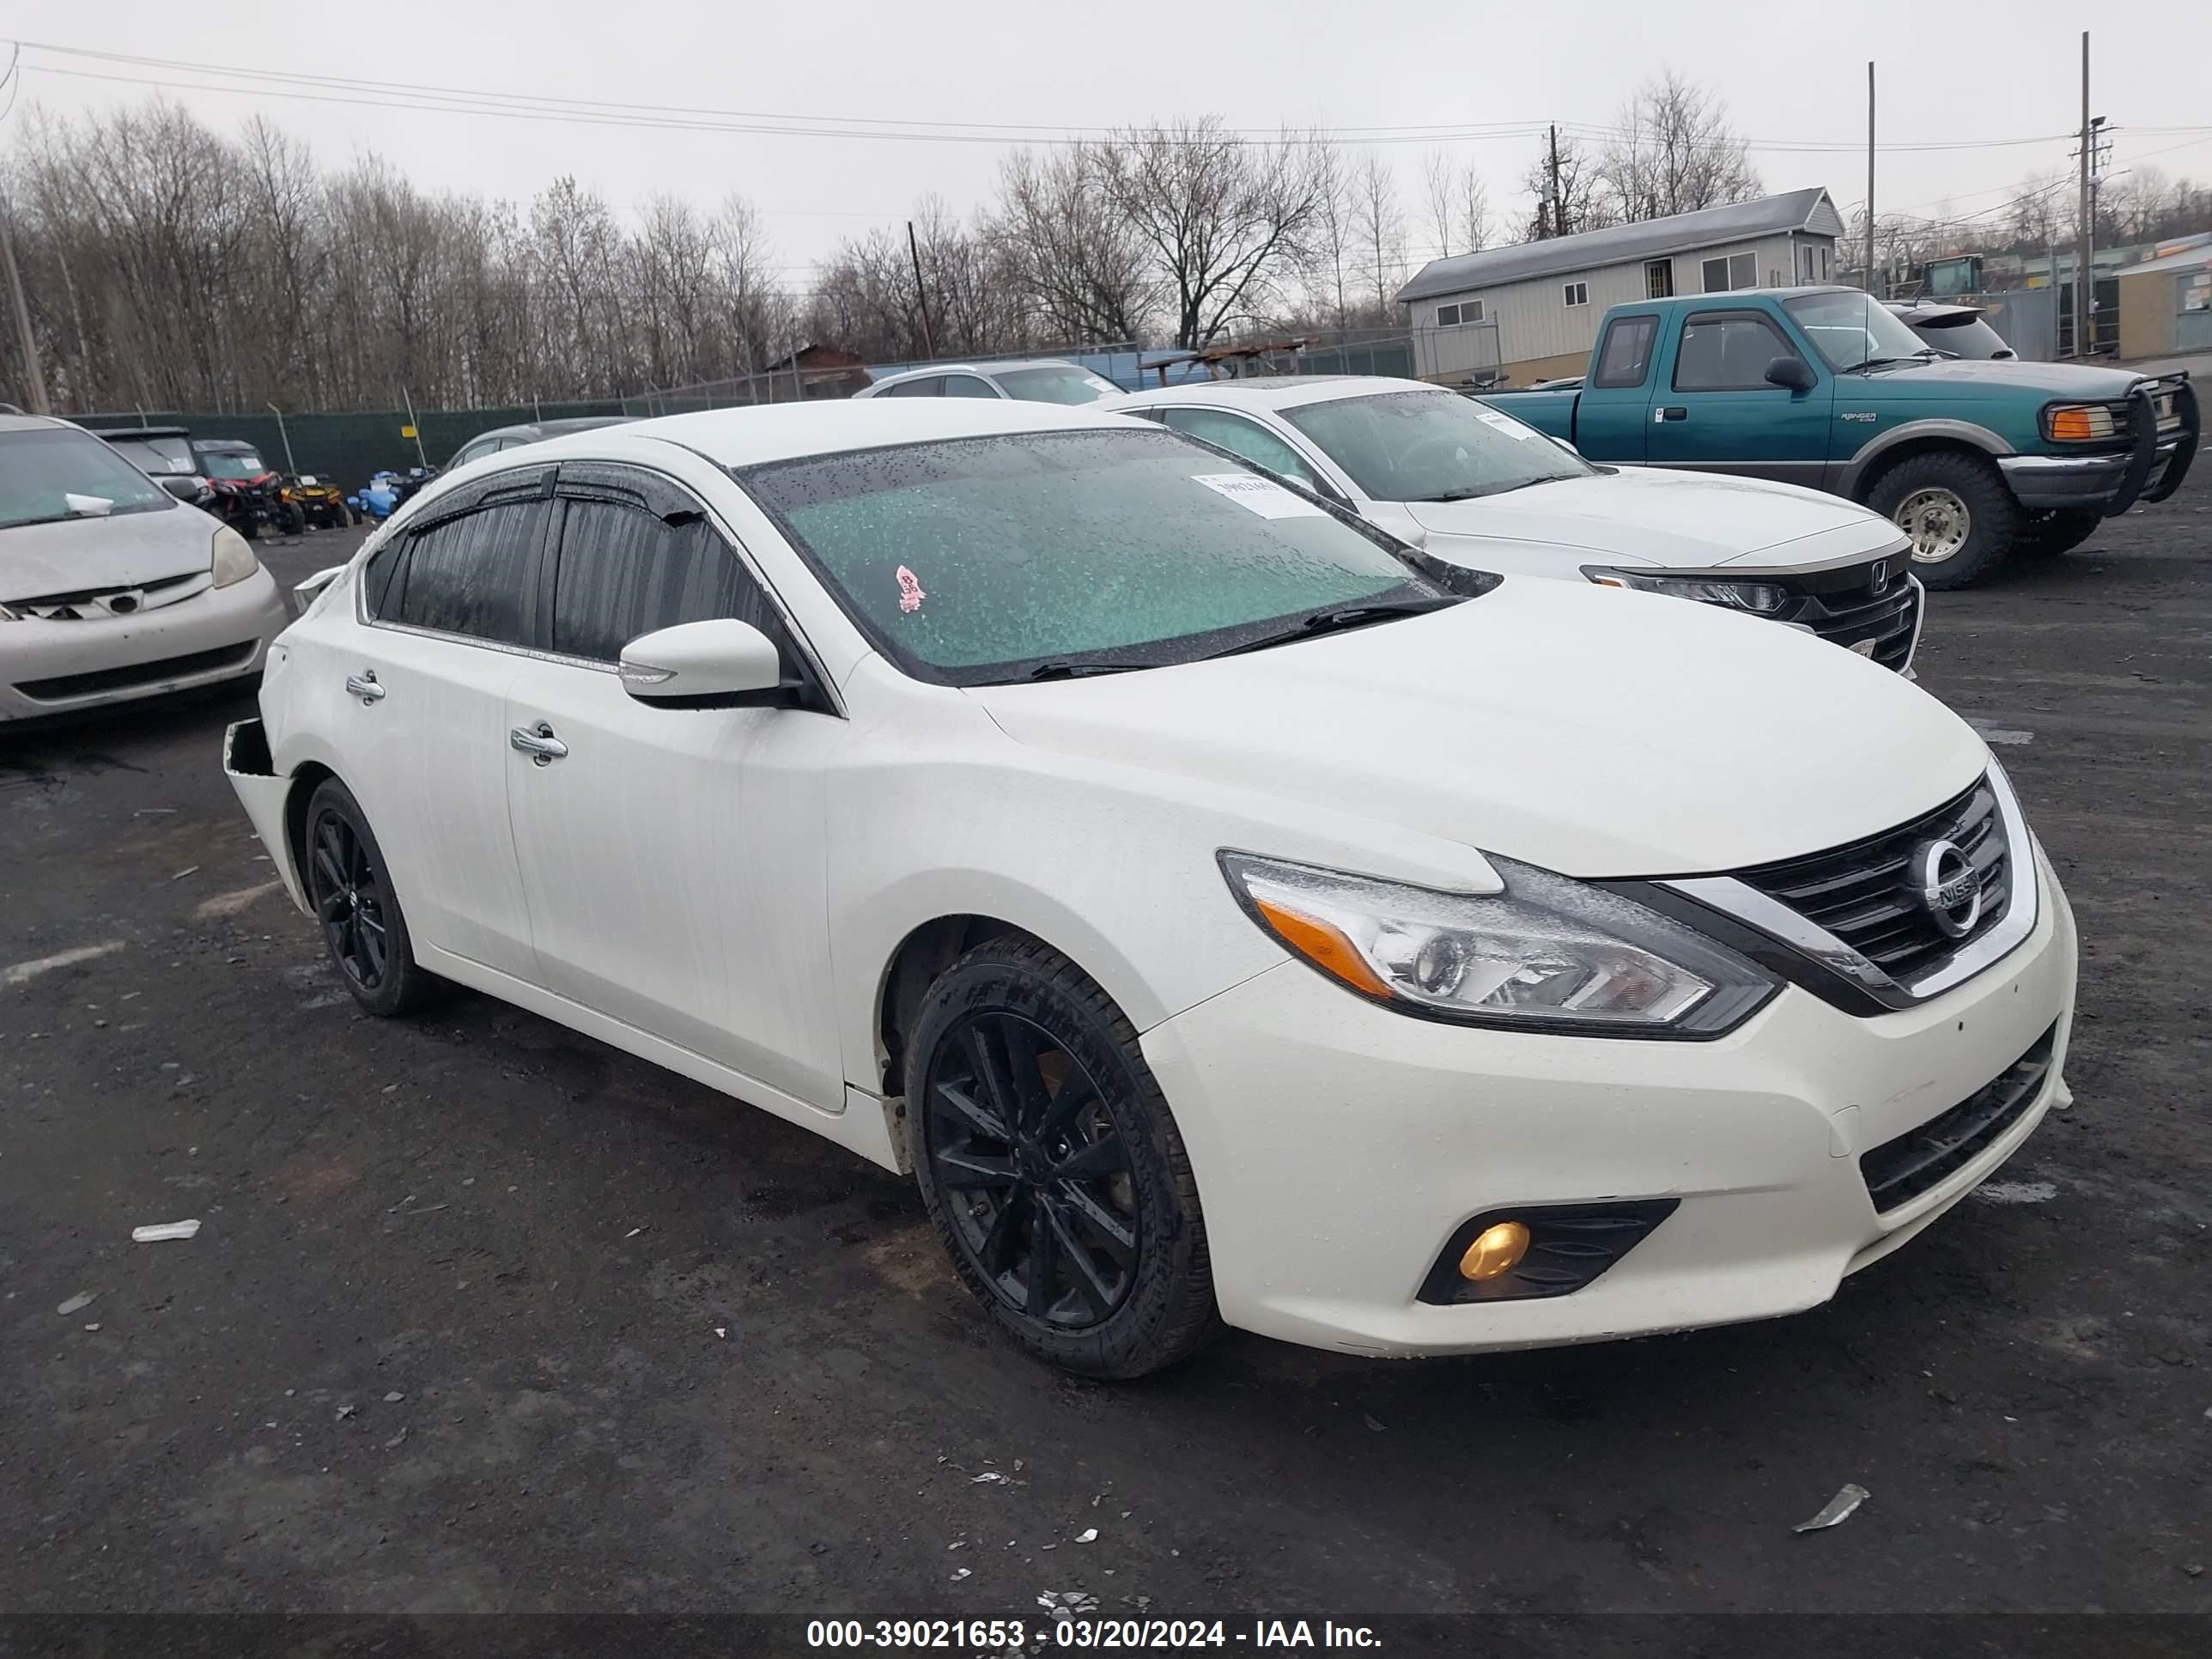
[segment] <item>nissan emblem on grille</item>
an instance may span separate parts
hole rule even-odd
[[[1981,884],[1966,854],[1952,841],[1938,840],[1926,842],[1915,851],[1911,866],[1919,899],[1937,927],[1951,938],[1960,938],[1971,932],[1979,916],[1982,904]]]

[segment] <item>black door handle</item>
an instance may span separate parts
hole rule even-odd
[[[1686,406],[1671,405],[1661,407],[1660,413],[1662,419],[1668,422],[1676,422],[1687,420],[1689,410]]]

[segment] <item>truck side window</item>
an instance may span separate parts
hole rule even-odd
[[[1590,384],[1595,388],[1630,388],[1643,386],[1649,371],[1658,320],[1655,316],[1631,316],[1616,319],[1608,326]]]
[[[1679,392],[1767,390],[1765,370],[1776,356],[1797,355],[1780,333],[1763,315],[1741,313],[1695,314],[1686,321],[1675,359],[1673,387]]]

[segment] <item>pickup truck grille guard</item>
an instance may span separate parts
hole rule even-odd
[[[1913,1006],[1947,991],[2001,960],[2027,939],[2038,921],[2038,884],[2033,841],[2002,770],[1993,768],[1970,789],[1932,811],[1886,831],[1835,848],[1725,875],[1597,884],[1680,920],[1849,1012],[1866,1017]],[[1981,892],[1978,910],[1963,935],[1949,935],[1921,892],[1917,866],[1930,845],[1948,842],[1965,854]]]
[[[2125,502],[2106,509],[2111,514],[2121,512],[2137,500],[2153,504],[2172,495],[2188,475],[2198,447],[2201,430],[2201,405],[2187,371],[2183,370],[2142,382],[2130,397],[2135,453],[2129,477],[2130,481],[2148,478],[2151,458],[2166,434],[2158,429],[2155,398],[2159,390],[2171,390],[2178,418],[2174,450],[2156,482],[2137,493],[2129,493]]]

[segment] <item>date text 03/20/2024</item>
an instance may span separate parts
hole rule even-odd
[[[1305,1648],[1370,1649],[1382,1645],[1372,1628],[1322,1620],[1256,1619],[1243,1629],[1219,1620],[1104,1619],[1062,1618],[1033,1626],[1012,1620],[811,1620],[805,1633],[809,1648],[919,1649],[975,1647],[1010,1652],[1028,1646],[1077,1649],[1224,1648],[1233,1644],[1263,1649]]]

